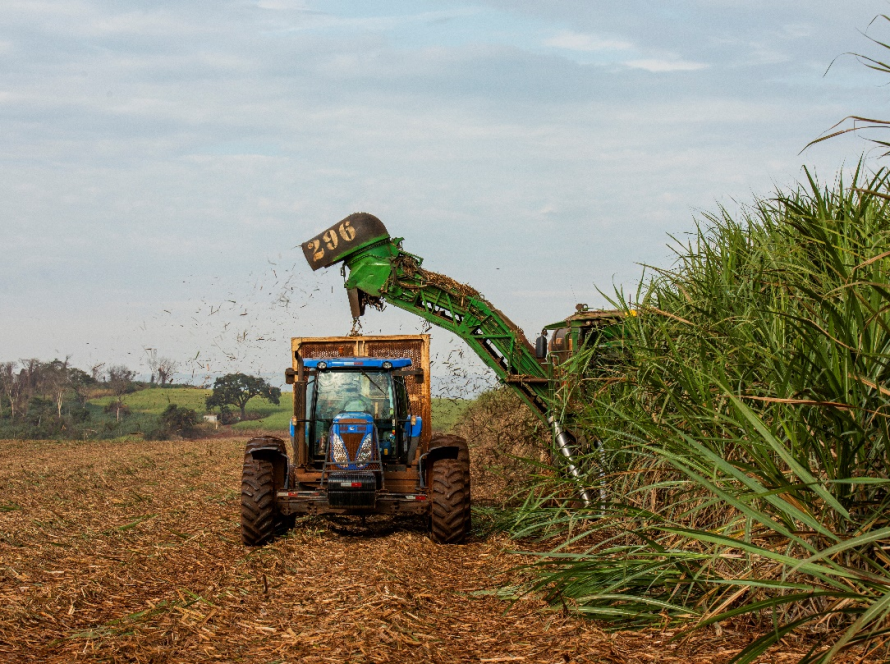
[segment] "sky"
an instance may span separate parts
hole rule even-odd
[[[430,269],[472,284],[534,338],[542,326],[571,314],[577,302],[607,307],[603,292],[634,291],[646,265],[670,266],[669,236],[683,238],[703,212],[732,209],[802,180],[804,165],[829,182],[864,155],[871,168],[882,163],[866,141],[850,136],[803,148],[848,114],[887,118],[888,79],[865,68],[848,51],[883,56],[865,35],[887,40],[890,24],[869,21],[889,8],[885,1],[689,0],[671,3],[527,0],[357,1],[280,0],[167,2],[4,0],[0,13],[0,359],[70,357],[75,366],[123,363],[145,373],[149,349],[180,362],[180,375],[198,382],[229,371],[280,375],[289,363],[289,337],[346,334],[352,323],[338,268],[312,273],[298,245],[354,211],[374,213]],[[452,335],[432,330],[438,376],[456,364],[471,374],[484,373]],[[391,307],[365,316],[364,333],[416,333],[423,322]]]

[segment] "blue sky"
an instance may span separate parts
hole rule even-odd
[[[604,304],[596,289],[633,288],[645,264],[669,265],[668,235],[688,232],[697,211],[736,206],[801,178],[804,164],[829,181],[869,148],[852,136],[799,152],[807,143],[849,113],[888,117],[885,81],[848,57],[834,58],[849,50],[881,55],[860,32],[887,38],[886,23],[868,24],[886,2],[550,2],[546,1],[330,2],[283,0],[145,3],[76,1],[8,2],[0,4],[0,197],[0,359],[70,355],[80,367],[104,360],[144,368],[146,346],[179,360],[198,376],[232,370],[278,373],[287,364],[288,337],[346,333],[349,312],[336,269],[313,274],[304,264],[297,245],[353,211],[373,212],[433,269],[474,285],[529,333],[571,312],[576,302]],[[369,315],[367,333],[418,332],[421,322],[392,309]],[[443,358],[461,347],[440,333],[433,339]]]

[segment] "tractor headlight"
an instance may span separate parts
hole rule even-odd
[[[368,432],[363,438],[358,452],[355,459],[356,463],[367,463],[373,460],[374,456],[373,451],[373,435]]]
[[[331,437],[331,454],[335,463],[342,466],[348,465],[349,463],[348,453],[344,441],[337,433],[333,433]]]

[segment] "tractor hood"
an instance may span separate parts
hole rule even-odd
[[[330,434],[329,453],[329,462],[341,470],[361,470],[370,468],[380,470],[379,451],[377,433],[373,418],[370,414],[362,412],[341,412],[333,418]]]

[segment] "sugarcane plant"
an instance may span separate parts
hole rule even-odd
[[[652,269],[629,303],[623,292],[613,294],[613,306],[627,310],[623,347],[604,364],[595,345],[571,359],[560,396],[571,409],[580,431],[601,440],[608,461],[606,504],[567,510],[551,499],[566,492],[556,474],[543,475],[512,526],[518,535],[563,536],[562,545],[540,558],[535,589],[545,591],[551,600],[621,628],[660,625],[679,627],[681,634],[713,625],[741,624],[760,632],[732,661],[751,662],[789,633],[823,633],[803,662],[825,662],[852,645],[880,646],[890,639],[890,247],[890,170],[867,174],[861,164],[848,180],[826,188],[807,172],[807,185],[760,200],[736,217],[725,210],[703,216],[688,242],[677,244],[676,262],[670,270]],[[600,451],[590,451],[587,485],[600,483]]]

